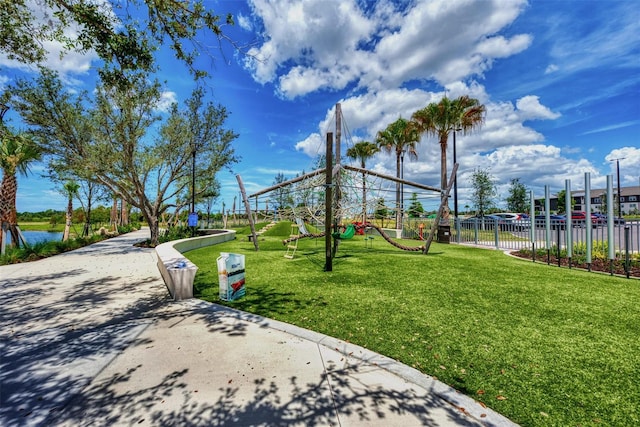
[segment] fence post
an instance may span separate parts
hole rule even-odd
[[[625,267],[626,277],[629,278],[630,276],[630,266],[629,247],[630,227],[629,225],[625,225],[624,230],[625,252]]]
[[[613,275],[613,264],[615,257],[614,227],[613,200],[613,175],[607,175],[607,219],[608,217],[607,226],[608,254],[609,259],[610,263],[610,274]]]
[[[479,237],[478,226],[478,219],[476,216],[474,219],[474,242],[477,246],[478,244]]]
[[[592,257],[592,243],[593,245],[592,229],[590,226],[586,231],[586,259],[587,267],[589,272],[591,271]],[[590,172],[585,172],[585,206],[586,214],[590,216],[591,214],[590,176]]]
[[[571,183],[570,179],[565,179],[565,204],[567,216],[566,225],[566,229],[565,244],[567,252],[568,264],[570,270],[572,268],[572,264],[573,228],[571,219],[572,203],[573,199],[571,195]]]
[[[547,263],[550,264],[551,237],[550,214],[550,190],[548,185],[545,185],[545,231],[546,243],[547,259]]]
[[[532,245],[532,261],[535,262],[536,258],[536,234],[535,211],[535,200],[533,191],[530,191],[530,237]]]

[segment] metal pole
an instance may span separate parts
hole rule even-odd
[[[620,174],[619,159],[616,159],[617,175],[617,184],[618,204],[618,217],[622,218],[621,203],[621,191]]]
[[[325,267],[324,271],[332,272],[332,251],[331,238],[333,215],[332,210],[333,196],[332,192],[333,146],[333,134],[329,131],[326,136],[326,178],[325,185],[326,189],[325,194]]]
[[[403,230],[404,208],[404,184],[400,182],[400,190],[401,188],[400,197],[400,224],[399,229]],[[406,150],[402,149],[401,160],[401,175],[400,177],[403,181],[404,177],[404,155]]]
[[[624,229],[625,251],[625,267],[626,277],[629,278],[630,276],[630,266],[629,247],[630,227],[629,225],[625,225]]]
[[[608,256],[610,263],[610,272],[613,276],[613,261],[615,257],[614,225],[614,217],[613,210],[614,212],[613,201],[613,183],[612,185],[613,178],[611,175],[607,175],[607,219],[608,217],[607,226],[608,252]]]
[[[545,185],[545,200],[544,204],[545,214],[545,233],[546,241],[547,259],[547,263],[550,263],[551,236],[550,215],[550,189],[548,185]],[[558,228],[561,224],[557,224]]]
[[[593,243],[592,234],[592,227],[587,227],[586,232],[586,259],[587,267],[588,271],[591,271],[592,257],[592,247]],[[585,209],[586,213],[590,218],[591,212],[591,194],[590,173],[586,171],[585,176]]]
[[[530,191],[530,213],[529,211],[530,217],[530,236],[532,247],[532,261],[535,262],[536,258],[536,234],[535,211],[535,199],[533,191]]]
[[[195,211],[195,178],[196,172],[195,174],[196,164],[196,152],[195,147],[192,152],[192,194],[191,212],[194,213]]]
[[[454,218],[458,219],[458,197],[457,176],[457,172],[455,177],[454,175]],[[456,131],[460,129],[454,129],[453,132],[453,164],[457,163],[457,159],[456,138]]]
[[[237,173],[236,177],[244,203],[245,207],[245,211],[248,219],[251,231],[251,238],[253,242],[256,251],[259,251],[258,238],[255,228],[255,223],[254,223],[249,201],[247,197],[246,192],[241,176]]]
[[[568,261],[568,265],[571,270],[572,267],[572,247],[573,229],[571,221],[571,207],[572,203],[571,188],[571,183],[570,179],[565,179],[565,204],[567,213],[565,243]],[[591,228],[590,221],[590,215],[587,223],[588,227]]]

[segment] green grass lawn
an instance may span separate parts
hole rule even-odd
[[[508,257],[501,252],[453,245],[433,244],[428,255],[400,251],[376,236],[372,249],[366,249],[362,236],[341,242],[332,272],[323,272],[325,256],[323,239],[302,239],[294,260],[285,259],[282,238],[288,237],[289,227],[283,223],[259,239],[260,251],[255,253],[252,243],[241,233],[235,241],[193,251],[186,254],[199,268],[195,283],[197,297],[220,303],[215,259],[222,251],[245,254],[247,294],[244,298],[226,305],[307,328],[360,345],[395,359],[435,377],[525,426],[640,425],[640,281],[559,268]]]
[[[48,222],[19,222],[20,229],[24,231],[40,231],[63,232],[66,224],[61,223],[53,225]],[[82,224],[75,224],[76,228],[82,229]]]

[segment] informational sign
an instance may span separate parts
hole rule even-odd
[[[196,227],[198,224],[198,214],[195,212],[191,212],[188,216],[188,226],[191,227]]]
[[[228,301],[235,300],[245,295],[246,291],[245,286],[245,256],[241,254],[225,253],[223,251],[217,259],[217,265],[219,281],[219,296],[221,300]]]

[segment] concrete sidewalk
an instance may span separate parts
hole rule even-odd
[[[44,425],[87,426],[135,425],[216,426],[473,426],[477,425],[514,426],[510,421],[447,386],[411,368],[357,346],[293,326],[197,300],[171,302],[157,267],[154,250],[134,247],[133,243],[149,237],[146,229],[98,243],[82,249],[35,262],[0,267],[1,310],[0,315],[0,426]]]

